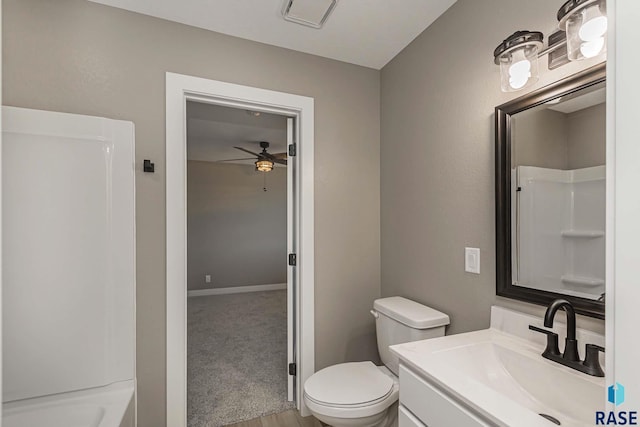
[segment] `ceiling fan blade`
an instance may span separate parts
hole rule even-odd
[[[227,159],[215,161],[218,162],[228,162],[232,161],[249,160],[255,160],[254,156],[249,158],[245,158]]]
[[[287,160],[274,158],[272,161],[275,163],[281,164],[283,165],[287,165]]]
[[[287,152],[281,152],[279,153],[273,153],[272,156],[277,159],[286,159],[287,157]]]
[[[233,147],[237,149],[253,155],[257,157],[261,157],[261,155],[257,153],[251,151],[241,147]]]

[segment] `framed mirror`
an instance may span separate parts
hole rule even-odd
[[[496,287],[497,295],[545,305],[558,297],[571,301],[578,313],[604,319],[605,279],[605,215],[606,67],[604,63],[496,107]]]

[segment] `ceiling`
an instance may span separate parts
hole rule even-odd
[[[259,145],[260,140],[270,142],[269,153],[286,152],[286,117],[262,112],[258,117],[250,114],[245,110],[194,102],[187,102],[187,159],[213,162],[230,159],[247,158],[252,156],[234,148],[234,146],[242,147],[257,153],[262,150]],[[224,163],[243,164],[253,166],[256,159],[249,159]]]
[[[385,65],[453,4],[457,0],[340,0],[322,29],[309,28],[283,19],[281,13],[286,0],[89,0],[99,3],[197,27],[242,38],[377,69],[381,69]]]
[[[572,97],[567,97],[567,99],[562,99],[561,102],[555,105],[548,106],[549,109],[567,114],[582,110],[593,106],[601,104],[606,102],[606,87],[603,87],[586,93],[578,92],[578,96]]]

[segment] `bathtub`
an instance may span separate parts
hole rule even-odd
[[[3,408],[2,427],[120,427],[123,423],[123,419],[134,394],[134,386],[133,381],[123,381],[106,386],[71,392],[4,403]]]

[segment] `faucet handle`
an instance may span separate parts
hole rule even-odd
[[[537,332],[549,335],[557,335],[552,331],[537,327],[533,325],[529,325],[529,329]]]
[[[595,355],[596,353],[601,351],[601,352],[605,353],[605,348],[601,346],[594,344],[586,344],[586,349],[587,351],[592,350],[590,351],[595,351]]]
[[[558,335],[552,331],[544,329],[531,325],[529,325],[529,329],[537,332],[542,333],[547,335],[547,344],[545,349],[541,356],[548,358],[550,356],[560,356],[561,354],[559,350],[558,343]]]
[[[586,344],[585,349],[585,359],[583,365],[586,369],[586,373],[595,376],[600,377],[604,377],[604,372],[601,367],[599,361],[599,351],[605,352],[605,348],[601,346],[594,344]]]

